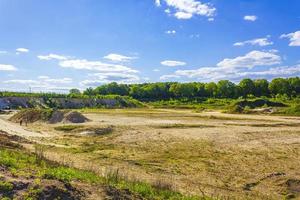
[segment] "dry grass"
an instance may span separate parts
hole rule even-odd
[[[91,114],[87,113],[93,121],[86,124],[84,128],[98,126],[105,127],[114,126],[112,133],[91,136],[79,135],[77,130],[68,134],[62,134],[49,138],[45,138],[43,142],[61,145],[67,144],[68,148],[57,146],[48,147],[44,155],[56,160],[63,160],[79,168],[92,170],[98,173],[104,173],[113,168],[118,169],[120,173],[133,179],[144,180],[158,186],[160,188],[175,188],[185,193],[211,195],[222,198],[251,199],[281,199],[291,195],[298,196],[299,192],[290,190],[287,186],[287,180],[300,180],[299,168],[300,146],[300,133],[298,124],[300,118],[286,118],[275,116],[257,116],[218,114],[198,114],[189,112],[160,110],[140,110],[133,110],[95,111]],[[38,125],[40,130],[57,133],[52,126]]]

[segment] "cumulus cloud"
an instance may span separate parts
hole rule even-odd
[[[36,78],[38,79],[15,79],[3,81],[2,83],[7,84],[7,87],[13,86],[13,88],[16,88],[15,84],[16,85],[22,85],[22,88],[31,87],[29,88],[34,89],[37,91],[58,91],[65,92],[71,89],[72,88],[70,84],[74,82],[73,81],[71,78],[51,78],[47,76],[40,76]]]
[[[85,80],[79,83],[82,86],[95,86],[104,83],[113,82],[113,81],[121,83],[129,83],[136,82],[140,80],[139,75],[135,75],[139,72],[130,67],[121,64],[109,63],[103,62],[98,60],[94,61],[83,59],[77,59],[59,55],[55,54],[51,54],[44,56],[38,56],[39,59],[46,60],[51,60],[53,59],[58,60],[58,64],[60,67],[73,69],[80,70],[88,70],[96,73],[90,75],[88,80]],[[45,84],[67,84],[72,83],[72,79],[68,78],[56,79],[52,79],[47,76],[39,76],[38,79]],[[116,62],[123,62],[131,60],[137,57],[130,57],[117,54],[109,54],[103,58]]]
[[[251,68],[257,66],[268,66],[278,64],[282,63],[281,62],[281,57],[274,52],[272,51],[251,51],[245,55],[230,59],[231,58],[227,58],[217,64],[218,67],[227,68]]]
[[[208,3],[203,3],[199,1],[193,0],[163,0],[165,3],[167,7],[168,12],[166,13],[170,14],[172,11],[174,16],[178,19],[189,19],[196,15],[210,17],[214,16],[217,9],[210,4]],[[155,2],[157,6],[161,6],[162,1],[158,1],[156,0]]]
[[[160,80],[169,80],[181,78],[180,77],[179,75],[172,74],[170,75],[164,75],[160,77]]]
[[[131,60],[138,58],[136,57],[131,57],[118,54],[110,53],[112,54],[109,54],[103,57],[106,58],[104,59],[110,60],[114,62],[127,62]]]
[[[17,71],[17,68],[15,66],[11,65],[4,64],[0,64],[0,71]]]
[[[138,76],[134,74],[130,74],[114,73],[96,73],[88,75],[91,77],[87,80],[82,81],[81,80],[80,85],[84,86],[88,86],[92,87],[94,86],[98,86],[101,84],[112,82],[123,83],[135,83],[139,81],[140,80],[139,76]]]
[[[3,83],[8,83],[23,84],[40,85],[44,85],[49,83],[64,84],[68,84],[73,82],[74,81],[70,78],[66,78],[54,79],[47,76],[40,76],[36,79],[38,80],[26,79],[18,79],[3,81]]]
[[[160,63],[165,66],[175,67],[178,66],[182,66],[186,65],[186,63],[181,61],[167,60],[163,61]]]
[[[259,18],[257,16],[253,15],[246,15],[245,17],[244,15],[244,20],[248,21],[252,21],[253,22],[257,20]]]
[[[59,64],[61,67],[66,68],[71,68],[81,70],[88,70],[104,72],[116,72],[133,73],[137,73],[138,71],[126,66],[114,64],[104,63],[100,61],[91,61],[83,59],[77,59],[73,60],[70,60],[60,61]]]
[[[17,48],[16,51],[18,53],[28,53],[29,51],[29,49],[25,48]]]
[[[293,33],[285,34],[281,35],[280,39],[281,38],[288,38],[290,41],[289,46],[300,46],[300,31],[297,31]]]
[[[299,76],[300,74],[300,65],[296,65],[294,66],[289,66],[277,67],[271,68],[267,70],[261,71],[245,72],[241,72],[240,75],[244,77],[250,76],[253,77],[263,77],[270,76],[274,77],[283,76],[292,76],[290,75]]]
[[[69,59],[65,56],[60,55],[56,54],[51,54],[53,53],[46,55],[42,55],[36,56],[41,60],[54,60],[52,59],[57,60],[65,60]]]
[[[3,83],[10,84],[39,84],[40,82],[35,80],[25,79],[13,79],[15,80],[11,80],[3,81]]]
[[[234,43],[234,46],[240,46],[251,45],[266,46],[273,45],[273,42],[271,41],[269,41],[269,37],[265,37],[267,38],[258,38],[254,39],[241,42]]]
[[[42,82],[51,83],[62,84],[66,84],[71,83],[74,81],[70,78],[68,78],[54,79],[47,76],[39,76],[38,79]]]
[[[178,70],[173,73],[174,74],[164,75],[160,77],[163,80],[171,79],[176,78],[184,78],[195,79],[203,81],[215,81],[223,79],[237,79],[241,77],[254,76],[254,75],[259,76],[259,75],[264,76],[277,76],[281,73],[288,73],[289,75],[293,75],[299,72],[299,66],[287,67],[282,67],[272,68],[268,70],[264,71],[253,71],[249,72],[249,69],[253,69],[255,67],[276,65],[281,63],[281,57],[276,54],[278,52],[270,50],[271,51],[252,51],[243,56],[238,57],[230,59],[227,58],[217,64],[217,66],[211,67],[202,67],[198,69],[188,70]]]

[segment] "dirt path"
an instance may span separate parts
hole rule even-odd
[[[8,133],[8,134],[15,135],[27,138],[36,137],[48,137],[50,136],[46,133],[40,133],[31,131],[24,129],[26,127],[22,127],[15,123],[10,122],[0,117],[0,130],[1,130]]]

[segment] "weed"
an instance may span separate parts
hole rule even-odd
[[[9,182],[4,181],[0,181],[0,191],[5,192],[9,192],[13,190],[13,184]]]

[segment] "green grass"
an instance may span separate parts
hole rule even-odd
[[[13,188],[13,184],[9,182],[4,181],[0,181],[0,193],[1,191],[4,192],[10,192]]]
[[[290,106],[291,107],[281,109],[276,112],[275,114],[283,115],[292,116],[300,116],[300,104],[294,104]]]
[[[186,98],[182,99],[163,100],[159,101],[149,102],[147,104],[155,108],[166,108],[185,109],[195,109],[200,111],[213,109],[214,110],[224,110],[231,103],[237,101],[234,99],[225,99],[205,98],[199,98],[189,99]]]
[[[58,131],[70,132],[77,129],[83,128],[85,126],[73,125],[62,125],[64,126],[60,126],[53,128]]]
[[[41,161],[40,158],[32,154],[26,153],[16,150],[11,150],[0,148],[0,165],[8,168],[10,172],[16,176],[31,176],[33,175],[39,178],[56,179],[64,182],[79,181],[94,184],[109,185],[115,187],[119,189],[127,189],[134,193],[139,195],[146,199],[156,199],[161,200],[166,199],[179,200],[186,200],[207,199],[209,198],[202,198],[194,196],[186,196],[178,192],[163,188],[159,188],[151,185],[151,184],[138,181],[129,181],[124,178],[117,173],[110,173],[103,177],[99,176],[92,172],[88,171],[81,170],[55,164],[51,164],[44,160]],[[0,189],[7,190],[13,189],[11,184],[3,182],[0,182]]]

